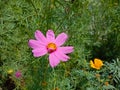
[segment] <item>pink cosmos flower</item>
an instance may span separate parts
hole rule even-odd
[[[59,34],[55,39],[55,35],[53,31],[54,30],[48,30],[46,34],[46,38],[41,31],[37,30],[36,29],[35,36],[36,40],[30,39],[28,43],[31,48],[33,48],[32,52],[34,56],[35,57],[39,57],[44,55],[48,53],[49,53],[49,62],[51,67],[53,67],[57,66],[60,62],[61,61],[67,61],[67,60],[71,58],[65,54],[67,54],[73,52],[73,47],[71,46],[67,46],[65,47],[60,45],[63,45],[67,39],[68,38],[67,34],[63,33]]]
[[[19,71],[18,70],[15,74],[16,78],[20,78],[22,75],[23,74]]]

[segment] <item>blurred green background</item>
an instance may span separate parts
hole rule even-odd
[[[4,90],[14,90],[12,89],[19,90],[105,90],[112,89],[119,90],[120,86],[120,66],[119,62],[120,54],[120,1],[118,0],[0,0],[0,87]],[[60,33],[64,32],[68,34],[69,38],[65,45],[69,45],[74,46],[74,52],[70,55],[71,59],[65,63],[61,62],[54,70],[50,67],[47,58],[49,56],[45,56],[38,58],[34,58],[32,54],[31,50],[28,46],[28,40],[34,37],[34,32],[37,30],[41,30],[45,34],[48,29],[52,29],[55,32],[56,36]],[[96,71],[90,68],[89,61],[95,59],[93,58],[98,58],[104,61],[105,65],[103,69],[99,71]],[[14,71],[21,70],[23,75],[22,80],[15,80],[14,75],[8,75],[7,72],[9,69],[13,69]],[[98,81],[95,76],[96,73],[101,75],[101,77]],[[104,85],[105,81],[109,82],[108,86]],[[112,78],[106,78],[111,74]],[[21,81],[25,84],[21,87]],[[5,84],[7,81],[7,85]]]

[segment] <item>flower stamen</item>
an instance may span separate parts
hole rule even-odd
[[[54,52],[57,48],[56,44],[54,43],[49,43],[47,46],[48,53],[50,53]]]

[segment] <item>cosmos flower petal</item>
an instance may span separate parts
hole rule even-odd
[[[39,48],[37,49],[32,50],[32,52],[35,58],[36,57],[42,56],[46,54],[47,54],[47,50],[44,48],[41,49]]]
[[[69,57],[62,52],[61,50],[57,49],[55,53],[55,54],[57,57],[58,58],[62,61],[68,61],[69,58],[70,60],[70,57]]]
[[[59,47],[59,50],[65,54],[67,54],[73,52],[74,50],[72,46],[68,46],[64,47]]]
[[[54,52],[50,54],[49,57],[49,62],[51,67],[53,68],[59,64],[60,62],[59,58],[56,57]]]
[[[30,39],[28,43],[28,45],[32,48],[39,48],[44,46],[42,42],[35,40]]]
[[[44,43],[45,45],[47,43],[47,39],[46,38],[41,31],[37,30],[36,30],[35,34],[35,38],[40,41]]]
[[[47,40],[51,42],[54,42],[55,38],[55,34],[54,34],[53,30],[48,30],[46,34]]]
[[[57,45],[58,46],[60,46],[64,44],[68,37],[67,34],[63,33],[62,33],[58,35],[55,42]]]

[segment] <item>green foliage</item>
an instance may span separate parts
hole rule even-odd
[[[120,58],[120,24],[119,26],[120,18],[120,9],[119,0],[0,0],[0,89],[7,90],[9,86],[15,90],[119,90],[120,86]],[[37,58],[33,57],[31,50],[28,45],[28,40],[34,37],[34,32],[37,30],[41,30],[45,34],[48,29],[53,29],[56,35],[62,32],[68,33],[69,38],[65,45],[69,45],[74,46],[74,52],[68,56],[72,58],[67,62],[61,62],[58,66],[53,69],[49,66],[48,55],[41,57]],[[90,59],[94,59],[95,58],[99,58],[103,60],[104,66],[100,70],[96,70],[91,68],[89,63]],[[18,79],[15,76],[15,72],[19,70],[22,72],[22,77]],[[14,70],[12,74],[7,74],[10,69]]]
[[[119,88],[120,88],[120,84],[119,86],[120,80],[120,63],[119,65],[120,61],[119,59],[115,59],[117,60],[113,60],[113,62],[111,64],[107,63],[108,69],[109,69],[109,73],[112,74],[112,78],[113,76],[112,81],[113,83],[114,81],[114,85]]]

